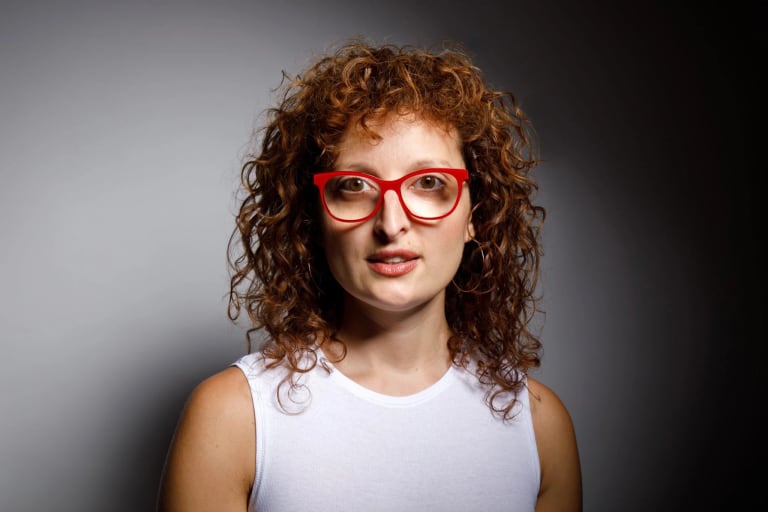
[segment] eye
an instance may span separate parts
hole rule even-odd
[[[433,175],[423,175],[418,178],[414,184],[415,187],[422,190],[433,190],[444,187],[445,183],[442,179],[437,176]]]
[[[350,177],[348,178],[340,179],[337,184],[337,189],[342,191],[351,192],[362,192],[371,188],[371,185],[365,180],[361,178],[357,177]]]

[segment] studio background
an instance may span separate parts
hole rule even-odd
[[[377,42],[426,44],[448,39],[463,41],[494,86],[513,91],[538,130],[544,161],[536,172],[546,210],[542,291],[544,295],[543,366],[535,375],[559,393],[574,418],[582,461],[585,512],[727,509],[756,494],[756,478],[745,465],[765,448],[757,433],[756,373],[765,353],[756,343],[759,284],[764,277],[757,239],[763,232],[752,215],[756,186],[750,153],[757,144],[757,68],[766,55],[757,11],[735,1],[715,8],[685,7],[664,2],[472,1],[372,2],[334,1],[46,1],[1,3],[0,29],[0,511],[152,511],[165,455],[186,396],[198,382],[245,353],[244,331],[226,318],[227,269],[224,249],[233,226],[239,168],[262,110],[273,105],[282,70],[297,73],[317,54],[352,35],[368,35]]]

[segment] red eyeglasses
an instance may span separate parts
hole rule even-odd
[[[313,180],[319,190],[322,203],[331,217],[342,222],[361,222],[367,220],[377,213],[381,206],[385,192],[391,190],[396,192],[403,208],[410,217],[423,220],[438,220],[446,217],[454,211],[460,200],[463,184],[469,177],[467,169],[431,168],[414,171],[396,180],[383,180],[365,173],[353,171],[335,171],[315,174]]]

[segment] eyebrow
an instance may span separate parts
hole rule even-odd
[[[414,170],[429,168],[455,168],[446,160],[420,160],[414,163],[413,171]]]
[[[433,168],[457,168],[450,164],[445,160],[422,159],[412,163],[408,168],[407,172],[413,172],[419,170]],[[347,165],[341,166],[336,166],[336,170],[347,170],[360,172],[374,176],[379,177],[379,173],[374,170],[368,165],[361,163],[355,163]]]

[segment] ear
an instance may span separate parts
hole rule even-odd
[[[475,229],[471,219],[471,215],[470,213],[470,217],[467,222],[467,227],[465,235],[465,244],[473,239],[474,239],[475,233]]]

